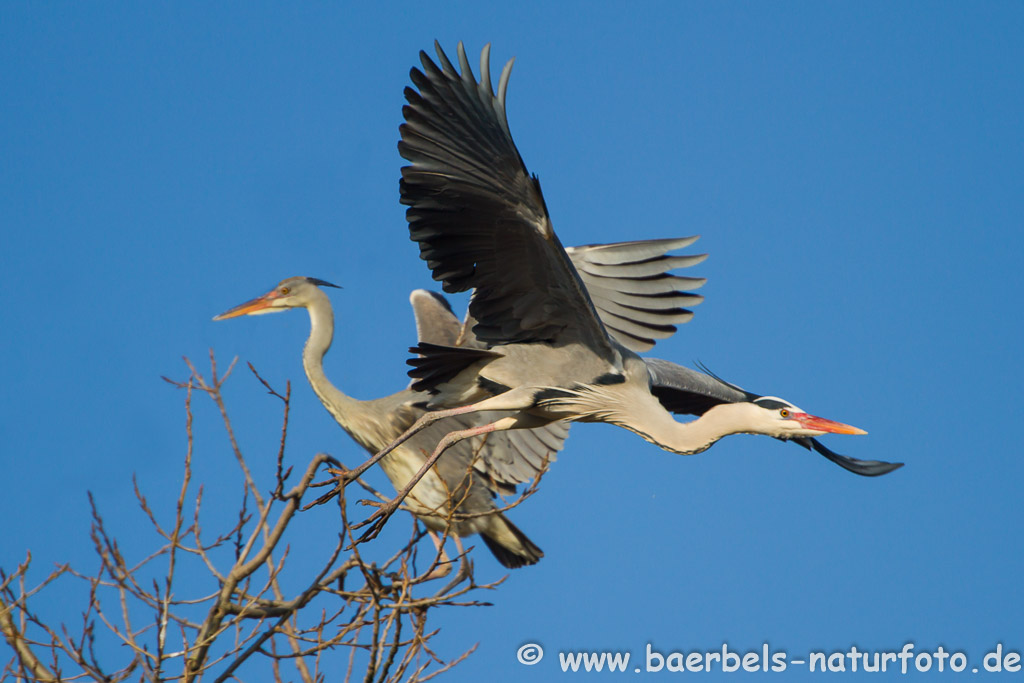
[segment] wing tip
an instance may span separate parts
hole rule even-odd
[[[864,477],[875,477],[885,475],[903,467],[905,463],[873,460],[862,460],[839,454],[832,451],[815,439],[810,439],[811,443],[815,451],[829,460],[849,471]]]

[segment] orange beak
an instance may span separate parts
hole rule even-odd
[[[214,317],[213,320],[217,321],[255,313],[266,312],[271,305],[271,302],[278,297],[276,288],[261,296],[234,307],[225,312]]]
[[[805,413],[794,413],[790,418],[797,421],[807,429],[819,431],[827,433],[858,435],[868,434],[866,431],[853,426],[812,415]]]

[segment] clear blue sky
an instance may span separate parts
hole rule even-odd
[[[1020,352],[1024,198],[1024,8],[1018,3],[576,3],[473,3],[283,5],[7,3],[0,5],[0,258],[6,289],[0,322],[0,415],[4,493],[0,500],[0,566],[10,569],[32,549],[38,579],[54,561],[91,567],[86,490],[96,492],[115,531],[136,540],[144,527],[131,495],[131,474],[164,510],[176,494],[184,448],[183,396],[159,378],[188,376],[181,358],[252,361],[278,388],[293,380],[294,408],[289,455],[297,464],[324,450],[353,465],[365,457],[323,411],[303,378],[299,353],[309,325],[302,313],[216,323],[210,317],[292,275],[313,275],[345,286],[332,294],[340,327],[326,370],[343,389],[364,399],[405,386],[405,349],[414,338],[407,293],[432,284],[408,236],[398,192],[397,128],[409,69],[437,37],[447,49],[462,39],[473,56],[490,41],[494,68],[516,56],[508,103],[511,128],[527,165],[542,181],[555,226],[566,245],[702,233],[706,302],[656,354],[688,365],[697,360],[751,390],[783,396],[811,412],[863,427],[869,436],[827,438],[832,449],[860,458],[906,461],[906,468],[880,479],[862,479],[794,446],[755,436],[730,437],[700,456],[672,456],[612,426],[579,425],[539,494],[511,516],[547,553],[539,565],[514,572],[485,608],[453,612],[440,620],[442,656],[481,643],[456,680],[562,680],[555,653],[570,649],[669,650],[774,648],[789,651],[916,648],[965,651],[973,667],[997,643],[1023,650]],[[278,407],[247,372],[238,372],[226,390],[243,448],[268,473],[277,441]],[[233,465],[214,412],[205,404],[197,410],[197,471],[211,500],[238,501]],[[543,644],[549,657],[529,669],[516,663],[515,650],[526,641]],[[506,572],[481,547],[475,555],[478,580],[496,579]],[[394,522],[396,538],[408,533],[408,518]]]

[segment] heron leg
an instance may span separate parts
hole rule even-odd
[[[442,538],[434,531],[428,530],[428,534],[437,552],[436,567],[421,578],[425,581],[444,577],[451,573],[451,561],[445,550]],[[461,549],[457,536],[454,536],[457,548]]]
[[[443,452],[453,444],[466,438],[509,429],[537,426],[536,421],[529,416],[508,416],[484,425],[448,433],[440,441],[434,451],[419,470],[401,491],[388,503],[379,508],[373,515],[352,527],[354,529],[369,525],[369,529],[360,536],[358,543],[376,538],[386,522],[414,487],[437,461]],[[472,408],[488,402],[486,400],[465,408]],[[494,408],[474,408],[481,410],[490,410]],[[462,412],[472,412],[470,409]]]
[[[370,468],[419,431],[436,421],[451,416],[472,412],[477,409],[472,405],[452,409],[448,409],[428,412],[423,414],[409,428],[393,441],[369,459],[354,469],[347,471],[334,478],[339,482],[335,489],[315,500],[311,505],[323,504],[335,496],[347,483],[357,479]],[[422,475],[415,478],[416,482]]]
[[[467,555],[462,543],[461,537],[456,534],[453,538],[460,560],[460,567],[457,576],[461,578],[472,578],[473,568],[473,563]]]
[[[461,537],[457,535],[453,535],[453,540],[455,544],[460,557],[464,559],[465,557],[465,551],[461,541]]]
[[[347,473],[348,480],[354,480],[387,455],[418,432],[437,421],[449,417],[482,411],[495,410],[523,410],[533,406],[536,387],[520,387],[472,404],[454,408],[429,411],[423,414],[404,432],[387,446],[361,465]],[[418,481],[422,473],[414,481]]]
[[[456,546],[459,563],[459,570],[451,582],[438,594],[446,594],[463,580],[472,577],[473,569],[473,564],[467,556],[460,536],[454,533],[449,536]],[[429,535],[439,555],[436,561],[437,566],[433,570],[423,577],[424,581],[448,576],[451,572],[451,560],[444,548],[443,539],[438,533],[427,530]]]
[[[426,412],[422,415],[403,433],[388,445],[361,465],[347,473],[349,479],[354,480],[379,461],[418,432],[433,423],[441,419],[474,411],[474,406],[470,405],[457,408]]]
[[[450,580],[448,584],[434,595],[438,597],[447,595],[459,585],[464,580],[468,578],[472,581],[473,571],[473,562],[467,557],[459,536],[453,534],[452,538],[456,546],[459,553],[460,561],[459,569],[454,578]]]

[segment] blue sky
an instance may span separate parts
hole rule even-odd
[[[472,56],[490,41],[494,68],[516,56],[508,104],[511,129],[529,169],[540,176],[556,229],[566,245],[701,233],[705,300],[694,319],[654,353],[687,365],[698,361],[751,390],[785,397],[808,411],[863,427],[869,436],[827,438],[832,449],[860,458],[906,461],[906,468],[880,479],[861,479],[789,444],[752,436],[735,436],[692,458],[664,453],[622,429],[580,424],[539,493],[510,516],[547,554],[539,565],[513,572],[484,608],[451,612],[439,620],[443,656],[480,644],[456,679],[559,680],[558,650],[715,650],[812,650],[943,648],[966,652],[973,667],[998,643],[1021,652],[1021,412],[1019,407],[1024,188],[1024,8],[1014,3],[578,3],[515,3],[247,5],[12,3],[0,5],[0,262],[7,286],[0,327],[0,419],[6,487],[0,501],[0,566],[10,569],[32,549],[38,579],[56,561],[91,566],[86,490],[95,492],[116,532],[143,541],[143,522],[130,493],[133,472],[159,508],[176,497],[184,448],[183,396],[159,378],[188,376],[182,358],[250,361],[277,387],[294,382],[289,455],[297,464],[324,450],[352,465],[365,457],[319,405],[303,377],[299,353],[309,325],[302,313],[216,323],[210,317],[292,275],[312,275],[344,286],[332,294],[339,326],[326,371],[340,387],[362,399],[390,393],[405,385],[405,350],[414,339],[407,293],[433,284],[408,235],[397,191],[402,93],[419,50],[463,40]],[[272,472],[280,410],[250,375],[239,370],[226,386],[229,407],[248,457]],[[213,409],[197,408],[197,472],[211,501],[237,502],[234,467]],[[515,662],[516,648],[529,641],[543,645],[549,656],[529,669]],[[506,572],[480,548],[475,555],[478,580],[496,579]],[[408,518],[394,521],[396,539],[408,533]]]

